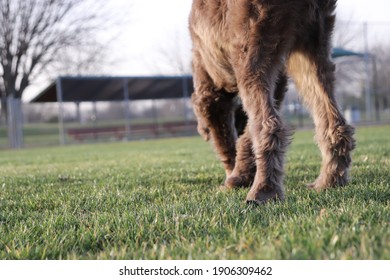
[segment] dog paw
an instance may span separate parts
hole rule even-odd
[[[229,176],[226,180],[224,184],[224,187],[227,189],[235,189],[249,187],[251,183],[251,180],[245,177],[241,176]]]
[[[262,205],[268,202],[273,201],[279,201],[277,200],[283,201],[285,198],[283,190],[280,187],[276,188],[264,187],[260,189],[254,189],[252,188],[249,192],[246,198],[246,200],[247,204]]]
[[[319,176],[314,182],[307,185],[308,188],[319,192],[326,189],[330,188],[341,187],[347,185],[349,180],[348,179],[346,175],[347,174],[337,174],[339,175],[330,176],[324,177],[326,176]]]

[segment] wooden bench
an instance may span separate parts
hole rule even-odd
[[[98,139],[98,138],[103,136],[107,137],[112,136],[116,138],[117,139],[121,139],[125,136],[126,132],[126,130],[124,126],[115,126],[111,127],[98,127],[76,128],[71,128],[67,129],[68,136],[72,136],[75,140],[82,141],[85,139],[89,138],[93,138]]]
[[[196,131],[197,123],[196,121],[189,121],[185,122],[172,122],[162,123],[161,126],[162,130],[172,135],[176,135],[185,132],[189,132]]]
[[[151,124],[134,124],[130,126],[130,137],[142,139],[143,138],[157,138],[160,136],[177,136],[181,134],[189,134],[196,131],[196,121],[182,121],[180,122],[150,123]],[[81,142],[87,139],[112,138],[119,140],[126,138],[127,131],[125,126],[111,126],[107,127],[91,127],[67,128],[67,134],[76,140]]]

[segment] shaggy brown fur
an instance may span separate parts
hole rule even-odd
[[[211,139],[226,171],[225,188],[234,188],[252,185],[246,199],[249,202],[261,203],[270,199],[284,199],[283,180],[283,170],[284,154],[289,143],[290,133],[283,123],[278,111],[286,90],[287,74],[294,79],[302,99],[311,112],[316,126],[316,139],[322,154],[322,166],[319,178],[309,187],[319,190],[329,187],[346,185],[348,178],[348,169],[351,163],[350,152],[354,149],[353,128],[347,124],[336,104],[333,92],[334,76],[334,66],[330,60],[330,39],[335,20],[334,12],[337,0],[194,0],[190,20],[190,30],[193,42],[193,64],[195,91],[192,97],[194,109],[198,122],[198,131],[207,140]]]

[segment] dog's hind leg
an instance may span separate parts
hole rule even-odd
[[[340,186],[345,185],[348,180],[348,170],[351,163],[351,157],[350,152],[355,148],[355,141],[353,138],[354,129],[348,125],[337,106],[333,93],[333,72],[334,66],[326,55],[317,55],[318,50],[312,53],[307,53],[297,52],[292,54],[289,60],[289,71],[294,79],[300,94],[305,104],[309,109],[313,117],[316,128],[316,140],[321,151],[322,157],[322,165],[320,174],[314,183],[310,184],[309,187],[319,190],[329,187]]]

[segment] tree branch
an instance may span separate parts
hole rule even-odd
[[[95,39],[97,34],[106,26],[107,20],[104,16],[105,10],[101,7],[107,2],[97,0],[93,1],[85,0],[0,0],[0,87],[6,96],[13,95],[20,99],[25,90],[31,83],[31,79],[42,73],[59,62],[65,62],[60,58],[69,53],[73,53],[75,57],[83,58],[86,64],[98,64],[99,60],[83,53],[91,46],[101,50],[105,49],[104,43],[100,43]],[[80,67],[81,63],[76,66]]]

